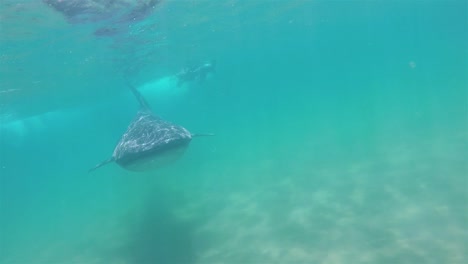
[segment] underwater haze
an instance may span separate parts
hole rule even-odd
[[[342,264],[418,264],[468,264],[468,3],[464,0],[389,1],[241,0],[212,1],[204,0],[67,0],[19,1],[5,0],[0,3],[0,264]],[[134,173],[111,163],[88,174],[89,169],[112,155],[113,149],[140,108],[127,84],[136,86],[156,114],[195,133],[215,133],[214,137],[194,138],[181,158],[163,168]],[[214,67],[208,74],[200,73],[208,63]]]

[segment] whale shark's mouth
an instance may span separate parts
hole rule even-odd
[[[188,146],[189,145],[185,145],[169,149],[152,155],[150,154],[146,157],[142,157],[133,161],[123,164],[118,164],[126,169],[132,171],[139,172],[152,170],[163,167],[178,160],[185,152]]]

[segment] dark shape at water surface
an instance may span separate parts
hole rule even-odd
[[[164,120],[154,114],[150,109],[147,103],[140,93],[138,92],[136,88],[130,85],[130,88],[140,103],[140,110],[123,135],[115,148],[111,158],[100,163],[90,170],[90,172],[104,165],[114,161],[123,168],[133,171],[145,171],[163,166],[176,160],[182,156],[194,136],[210,136],[213,134],[193,134],[183,127]]]
[[[146,18],[162,0],[43,0],[44,3],[61,13],[66,17],[69,22],[74,23],[81,23],[103,21],[103,20],[118,22],[132,22]]]

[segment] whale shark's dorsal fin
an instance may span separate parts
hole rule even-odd
[[[134,94],[138,101],[142,110],[149,110],[150,112],[151,108],[150,109],[149,105],[142,95],[141,94],[137,89],[137,88],[132,85],[133,84],[128,83],[127,84],[132,92]]]

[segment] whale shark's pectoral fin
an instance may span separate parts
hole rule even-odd
[[[193,137],[197,137],[210,136],[215,136],[215,134],[213,133],[195,133],[190,135]]]
[[[112,157],[104,161],[102,161],[102,162],[98,164],[94,167],[88,170],[88,174],[89,173],[105,165],[114,161],[114,158]]]

